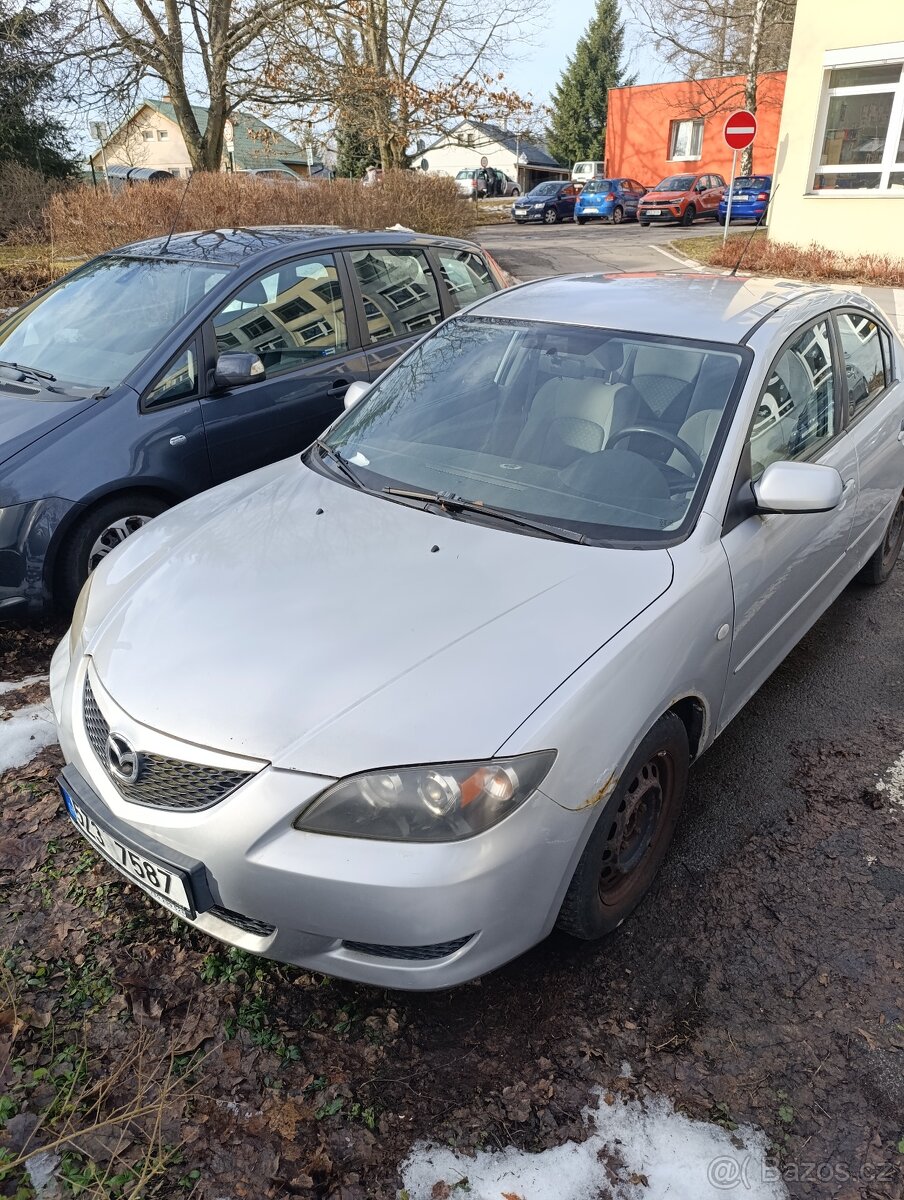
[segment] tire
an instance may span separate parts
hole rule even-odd
[[[105,555],[138,528],[167,509],[169,505],[162,499],[139,492],[131,492],[113,497],[87,513],[70,532],[61,550],[57,566],[55,600],[59,608],[67,613],[71,612],[80,590],[91,571]]]
[[[717,214],[716,220],[720,226],[724,226],[726,222],[726,217],[720,214]]]
[[[620,206],[616,206],[612,212],[611,223],[615,225],[621,224],[624,218],[624,209]]]
[[[510,194],[513,197],[519,197],[521,193],[519,188],[515,187]]]
[[[587,223],[587,218],[576,216],[575,221],[577,225],[582,226]]]
[[[651,222],[639,219],[639,225],[644,228],[648,228]]]
[[[543,215],[543,223],[549,225],[561,223],[561,218],[559,213],[556,207],[551,207],[544,210]]]
[[[902,493],[884,536],[881,544],[859,574],[857,579],[869,586],[879,586],[885,583],[891,575],[904,545],[904,493]]]
[[[692,225],[696,216],[696,210],[694,205],[688,205],[680,219],[680,224],[686,227]]]
[[[649,889],[667,853],[684,801],[688,774],[689,750],[686,728],[674,713],[665,713],[643,738],[595,825],[567,891],[556,923],[560,929],[584,940],[595,940],[612,932],[632,913]]]

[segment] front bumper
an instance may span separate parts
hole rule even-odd
[[[545,208],[535,210],[529,209],[523,212],[512,212],[513,219],[518,223],[525,223],[531,221],[542,221],[545,213]]]
[[[48,498],[41,500],[0,508],[0,615],[24,609],[38,611],[46,605],[50,598],[45,562],[54,534],[67,513],[76,506],[70,501],[58,498]]]
[[[90,658],[69,666],[65,643],[55,654],[51,671],[52,698],[67,766],[65,781],[99,821],[126,831],[136,844],[165,863],[191,860],[203,865],[204,883],[196,892],[197,916],[188,923],[233,946],[297,966],[384,987],[418,990],[441,989],[471,980],[525,951],[550,932],[584,840],[586,819],[537,793],[494,829],[464,842],[440,844],[391,843],[305,833],[291,825],[301,810],[333,781],[264,765],[243,787],[209,809],[178,812],[147,808],[122,799],[88,742],[80,704]],[[139,724],[118,709],[91,668],[91,688],[110,726],[143,751],[198,761],[209,754]]]
[[[677,213],[669,209],[663,208],[659,214],[654,214],[639,208],[637,212],[637,217],[638,221],[648,221],[652,223],[668,223],[679,222],[682,217],[682,213]]]

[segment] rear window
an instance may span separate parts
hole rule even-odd
[[[475,177],[477,171],[471,170],[460,170],[456,176],[456,179],[471,179]]]
[[[612,189],[613,185],[611,180],[601,179],[591,179],[585,186],[583,190],[585,194],[590,194],[602,192],[607,192]]]
[[[734,189],[745,189],[768,190],[771,185],[771,178],[763,176],[749,176],[747,177],[737,177],[734,182]]]

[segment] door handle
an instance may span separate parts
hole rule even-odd
[[[338,397],[344,395],[350,386],[352,381],[347,379],[336,379],[330,386],[328,390],[330,396],[334,396]]]
[[[187,439],[185,435],[177,435],[170,437],[169,444],[174,447],[184,445]]]
[[[904,443],[904,420],[902,420],[901,427],[897,437],[898,443]]]

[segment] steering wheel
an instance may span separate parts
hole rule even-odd
[[[703,472],[703,461],[688,443],[676,435],[659,428],[641,425],[626,427],[611,434],[604,449],[609,449],[627,437],[634,435],[649,435],[660,439],[666,442],[683,457],[691,468],[693,481],[697,479]]]

